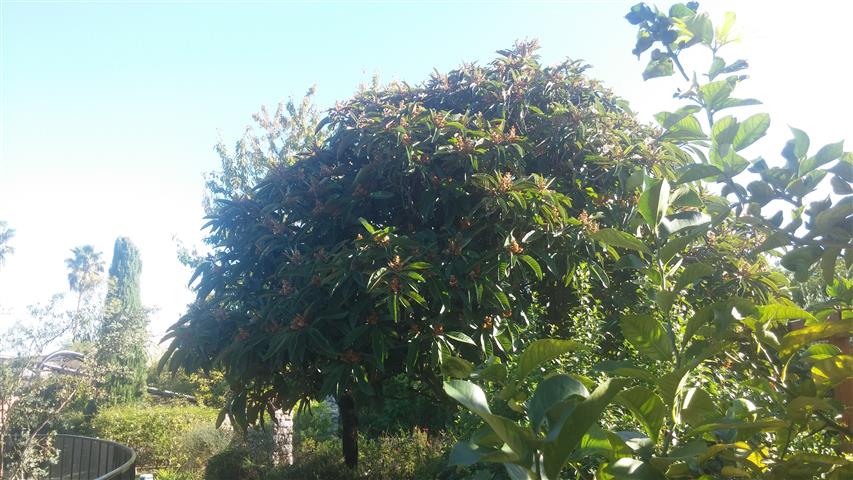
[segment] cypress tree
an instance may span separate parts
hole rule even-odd
[[[148,357],[145,349],[147,341],[147,317],[141,303],[140,290],[141,261],[138,249],[128,238],[120,237],[115,242],[113,258],[109,271],[109,283],[104,312],[104,318],[100,329],[98,353],[96,357],[97,365],[104,370],[102,388],[108,403],[126,403],[141,398],[145,392]]]

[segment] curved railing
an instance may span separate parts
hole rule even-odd
[[[55,438],[55,446],[59,452],[59,458],[56,464],[51,465],[48,480],[69,480],[73,479],[88,480],[135,480],[136,453],[129,447],[112,441],[80,436],[58,434]]]
[[[47,480],[135,480],[137,454],[132,449],[126,446],[109,440],[73,435],[57,434],[54,438],[54,445],[58,452],[58,460],[49,466]]]

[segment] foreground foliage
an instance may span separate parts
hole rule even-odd
[[[782,150],[782,164],[759,157],[749,162],[742,154],[768,131],[769,115],[759,112],[742,120],[719,112],[760,102],[732,97],[748,63],[742,60],[728,63],[719,52],[731,39],[732,13],[717,30],[695,4],[676,4],[666,14],[640,4],[631,9],[627,19],[639,27],[636,55],[658,44],[643,75],[647,79],[681,72],[690,84],[676,95],[687,103],[677,111],[656,114],[661,129],[658,140],[666,151],[682,159],[683,166],[673,170],[670,161],[636,170],[638,201],[619,227],[590,233],[589,239],[606,245],[621,269],[629,271],[641,301],[618,312],[620,329],[629,348],[595,366],[598,382],[577,374],[552,374],[527,391],[531,368],[573,348],[566,340],[535,341],[518,359],[514,373],[495,376],[494,364],[469,374],[481,383],[500,386],[499,397],[522,415],[514,419],[492,413],[483,390],[469,380],[446,381],[446,393],[485,420],[487,426],[454,450],[451,460],[462,465],[480,461],[503,463],[513,478],[561,478],[566,473],[603,479],[722,478],[849,478],[853,471],[849,449],[851,430],[844,409],[853,376],[850,336],[853,331],[853,284],[850,279],[853,248],[853,155],[843,152],[841,141],[812,151],[807,134],[792,128],[793,138]],[[819,275],[825,288],[825,301],[812,305],[795,305],[787,278],[774,267],[773,257],[800,283]],[[678,54],[693,46],[706,46],[712,56],[705,84],[687,74]],[[598,424],[606,409],[615,407],[632,415],[637,429],[602,429]],[[695,114],[704,114],[705,127]]]
[[[574,61],[547,68],[538,63],[535,43],[520,43],[485,67],[468,65],[418,86],[397,85],[366,91],[330,111],[297,159],[280,157],[251,189],[242,175],[234,181],[241,186],[210,209],[210,254],[193,275],[199,299],[167,335],[173,341],[162,365],[191,372],[220,368],[233,391],[223,410],[243,426],[262,421],[269,410],[331,395],[341,404],[343,454],[350,468],[356,466],[357,405],[383,397],[402,376],[423,395],[448,396],[480,418],[485,425],[451,452],[450,463],[464,467],[485,462],[501,464],[511,478],[844,478],[852,473],[850,419],[842,414],[853,376],[850,342],[853,294],[853,156],[838,143],[812,149],[807,134],[795,128],[779,159],[747,156],[770,127],[768,114],[728,115],[760,102],[733,96],[748,62],[724,60],[720,53],[733,39],[733,14],[717,27],[691,2],[661,12],[638,3],[627,17],[639,29],[635,55],[651,52],[644,79],[681,74],[688,84],[676,92],[684,107],[656,115],[657,129],[640,124],[622,101],[583,75],[585,67]],[[689,74],[681,53],[705,47],[711,58],[704,72]],[[808,296],[796,284],[810,281]]]

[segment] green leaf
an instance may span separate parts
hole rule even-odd
[[[676,283],[675,290],[679,290],[693,283],[701,278],[711,275],[716,272],[715,268],[705,264],[698,263],[687,265],[681,274],[680,274]]]
[[[447,355],[442,357],[441,370],[443,375],[455,378],[467,378],[474,370],[474,365],[470,362],[461,358]]]
[[[722,80],[708,83],[699,87],[699,94],[702,100],[703,105],[711,111],[715,111],[731,94],[733,90],[733,86],[728,81]]]
[[[738,123],[734,117],[730,116],[725,116],[714,123],[712,130],[712,140],[719,146],[726,146],[731,145],[736,135],[739,131]]]
[[[674,125],[683,119],[701,110],[701,108],[695,105],[688,105],[678,109],[674,112],[660,112],[654,115],[656,120],[664,130],[669,130]]]
[[[712,418],[719,416],[720,412],[710,395],[704,390],[697,387],[686,389],[680,415],[680,420],[691,425],[699,425]]]
[[[784,321],[798,319],[804,319],[808,321],[816,321],[815,317],[808,312],[794,305],[778,304],[771,304],[758,307],[759,315],[759,321],[763,323],[769,323],[767,322],[778,323]]]
[[[822,253],[821,247],[814,245],[797,247],[784,255],[780,262],[783,267],[791,271],[796,272],[808,271],[814,263],[818,261]]]
[[[728,98],[723,101],[719,103],[715,111],[720,111],[727,108],[732,108],[746,106],[750,106],[759,105],[763,103],[755,99],[746,99]]]
[[[663,141],[670,141],[674,142],[681,141],[702,140],[707,138],[698,120],[692,115],[687,115],[670,126],[660,138]]]
[[[617,402],[628,409],[642,426],[645,431],[654,442],[656,443],[666,414],[666,408],[663,402],[659,396],[647,388],[642,386],[637,386],[623,391],[617,395],[616,400]]]
[[[451,380],[444,382],[444,391],[452,398],[464,406],[473,413],[479,416],[491,427],[495,434],[515,452],[520,459],[526,459],[529,454],[528,442],[530,435],[509,419],[501,416],[492,414],[489,408],[484,392],[476,385],[466,380]]]
[[[445,336],[459,342],[466,343],[473,345],[476,345],[476,342],[472,338],[465,334],[461,332],[453,331],[445,332]]]
[[[555,441],[546,443],[544,447],[544,467],[549,478],[558,478],[559,474],[572,452],[577,448],[587,431],[598,422],[600,416],[616,395],[630,382],[625,379],[609,379],[598,386],[587,399],[580,403],[571,413],[566,420],[564,425]]]
[[[569,352],[578,350],[582,348],[578,342],[572,340],[552,339],[541,339],[532,342],[526,347],[520,356],[518,362],[518,369],[516,375],[516,379],[523,380],[541,364],[557,358],[562,355]]]
[[[662,324],[650,315],[623,315],[620,320],[620,324],[625,339],[631,343],[639,352],[654,360],[663,361],[671,359],[673,352],[670,340]]]
[[[815,155],[816,156],[807,159],[800,164],[799,173],[801,176],[823,165],[841,157],[843,153],[843,141],[840,142],[829,144],[821,148]]]
[[[605,228],[590,234],[590,238],[615,247],[630,249],[646,254],[651,253],[647,246],[640,240],[631,234],[610,228]]]
[[[791,355],[801,348],[820,340],[824,340],[839,335],[849,335],[853,328],[853,317],[837,320],[829,320],[822,323],[814,324],[789,332],[783,338],[781,342],[779,354],[783,357],[787,357]]]
[[[845,355],[836,355],[831,357],[815,361],[811,368],[811,372],[815,382],[829,387],[833,387],[849,379],[853,379],[853,356]]]
[[[795,172],[799,171],[799,162],[804,159],[807,153],[810,143],[808,135],[803,131],[793,127],[789,127],[794,137],[786,143],[785,147],[783,148],[782,155],[787,161],[788,169]]]
[[[733,148],[737,151],[743,150],[761,138],[765,135],[770,125],[770,116],[765,113],[760,113],[751,116],[739,125],[737,132],[733,140]]]
[[[549,410],[556,405],[572,397],[586,398],[589,396],[589,392],[583,384],[574,378],[564,375],[554,375],[540,382],[533,394],[528,403],[527,411],[531,426],[534,431],[538,431]]]
[[[538,262],[534,258],[529,255],[524,254],[517,257],[525,262],[530,268],[540,281],[543,277],[543,273],[541,268]]]
[[[839,176],[836,175],[831,178],[830,182],[834,193],[838,195],[848,195],[853,193],[853,189],[850,184]]]
[[[661,179],[642,192],[638,205],[638,209],[648,225],[654,230],[665,216],[669,205],[669,198],[670,188],[668,183],[665,179]]]
[[[480,462],[489,463],[495,463],[512,462],[517,460],[517,455],[508,449],[505,450],[481,446],[474,443],[464,442],[458,442],[451,451],[447,462],[451,466],[461,465],[462,466],[470,466]]]
[[[613,462],[605,464],[601,469],[601,475],[595,478],[618,480],[664,480],[667,478],[649,463],[631,458],[619,458]]]
[[[672,59],[664,54],[659,49],[655,49],[650,60],[642,74],[643,80],[648,80],[652,78],[667,76],[671,76],[674,72],[674,65]]]

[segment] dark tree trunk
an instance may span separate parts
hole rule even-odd
[[[345,464],[351,469],[356,469],[358,462],[358,424],[354,400],[350,394],[343,394],[339,401],[339,406],[342,429],[342,447]]]

